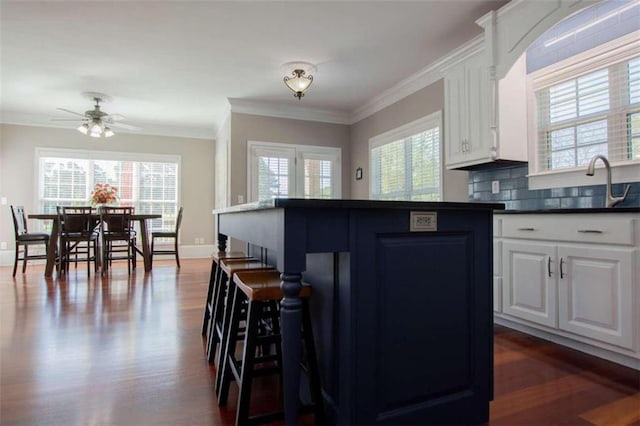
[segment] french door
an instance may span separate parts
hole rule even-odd
[[[248,146],[248,191],[249,201],[255,201],[274,198],[341,198],[341,149],[337,148],[313,146],[255,142],[249,141]]]

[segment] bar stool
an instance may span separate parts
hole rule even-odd
[[[226,308],[231,305],[228,290],[229,284],[232,280],[235,273],[248,270],[274,270],[274,268],[257,259],[235,259],[221,259],[219,262],[219,270],[217,284],[215,284],[216,290],[212,297],[212,312],[207,335],[207,359],[211,363],[216,361],[215,357],[217,344],[223,342],[223,335],[230,316],[230,310]],[[219,387],[220,355],[216,364],[218,368],[216,378],[216,393]]]
[[[236,425],[270,421],[282,418],[283,411],[249,416],[252,381],[254,377],[274,373],[282,373],[282,356],[280,348],[281,337],[279,323],[279,303],[283,296],[280,286],[281,279],[279,271],[243,271],[235,274],[229,290],[232,294],[231,315],[228,331],[225,335],[221,385],[218,400],[219,405],[226,405],[231,380],[235,380],[239,387],[236,420]],[[314,413],[316,424],[322,424],[324,420],[324,412],[319,375],[310,317],[308,300],[311,294],[311,287],[304,282],[300,295],[302,302],[302,334],[306,363],[302,366],[308,375],[312,405],[301,407],[305,411],[310,411]],[[235,352],[240,322],[246,322],[242,360],[236,359]],[[256,350],[275,345],[275,355],[267,354],[263,349],[261,356],[256,356]],[[246,317],[242,312],[242,303],[246,303]],[[264,363],[275,363],[275,366],[265,367]],[[262,368],[255,368],[257,364],[263,364]]]
[[[209,284],[207,292],[207,297],[204,310],[202,328],[202,336],[207,338],[209,326],[209,321],[213,313],[213,305],[212,301],[215,300],[217,293],[217,286],[218,274],[222,272],[219,266],[220,259],[243,259],[247,260],[254,259],[241,252],[232,252],[220,251],[212,255],[212,261]]]

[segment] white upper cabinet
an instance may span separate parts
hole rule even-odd
[[[483,47],[444,71],[445,90],[445,166],[450,169],[466,168],[495,161],[527,161],[527,121],[525,60],[524,55],[501,81],[497,81],[492,77],[493,69],[490,65],[488,51]]]
[[[491,157],[491,152],[489,111],[491,107],[487,57],[483,48],[449,69],[445,74],[445,161],[447,168],[461,168],[482,162]]]

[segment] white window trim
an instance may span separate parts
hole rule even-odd
[[[605,183],[603,173],[596,172],[596,177],[586,176],[586,167],[582,169],[538,171],[537,134],[537,121],[535,91],[551,86],[558,82],[583,75],[608,66],[614,63],[628,60],[638,55],[640,51],[640,31],[636,31],[564,60],[534,72],[527,76],[528,151],[529,165],[529,189],[542,189],[578,186],[595,185]],[[612,182],[617,183],[637,181],[640,174],[640,162],[636,160],[611,163],[612,175]],[[596,167],[601,167],[602,163],[598,162]]]
[[[368,162],[370,170],[374,170],[371,163],[371,152],[374,148],[406,138],[425,131],[435,127],[439,128],[439,136],[440,156],[439,160],[440,168],[440,181],[439,196],[441,201],[443,199],[444,181],[444,154],[443,139],[442,116],[442,111],[440,110],[431,114],[388,131],[373,137],[369,139]],[[372,175],[369,180],[369,198],[372,199],[374,192],[375,183]]]
[[[255,184],[255,174],[258,169],[255,163],[257,156],[261,154],[267,155],[271,154],[292,159],[296,162],[301,162],[306,158],[327,160],[331,160],[336,165],[332,169],[332,198],[336,199],[341,197],[342,182],[341,184],[342,168],[341,158],[342,156],[342,149],[338,147],[326,147],[311,145],[292,144],[258,141],[247,141],[247,189],[248,201],[257,201],[258,189]],[[290,197],[302,198],[304,196],[299,194],[296,185],[296,181],[304,182],[304,171],[302,167],[295,167],[290,173],[290,187],[289,189]]]

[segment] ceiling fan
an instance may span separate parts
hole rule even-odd
[[[115,134],[111,127],[132,130],[141,130],[138,127],[119,122],[125,118],[121,115],[117,114],[110,114],[101,110],[100,103],[112,100],[109,96],[102,93],[94,92],[86,92],[82,94],[95,102],[94,109],[85,111],[83,114],[62,108],[57,109],[82,117],[69,119],[65,118],[53,118],[52,121],[82,121],[82,124],[76,129],[84,134],[97,138],[104,137],[108,138]]]

